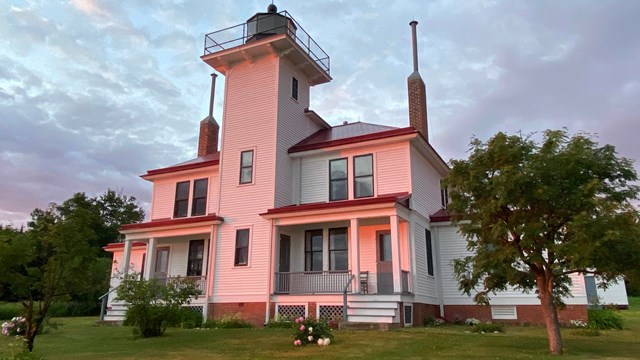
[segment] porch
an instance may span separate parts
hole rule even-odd
[[[378,278],[385,278],[374,273],[370,275],[368,271],[361,271],[357,280],[350,269],[346,271],[312,271],[290,272],[275,272],[275,278],[274,293],[282,295],[287,294],[295,295],[304,294],[339,294],[345,292],[349,294],[353,294],[357,282],[360,290],[359,294],[369,295],[370,281],[374,276]],[[401,294],[409,294],[413,292],[412,286],[411,275],[409,271],[401,270]]]

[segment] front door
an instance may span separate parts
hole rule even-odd
[[[158,247],[156,251],[156,261],[154,275],[154,279],[166,280],[168,273],[168,268],[170,249],[169,247]]]
[[[277,292],[284,293],[288,293],[290,284],[290,274],[288,274],[290,271],[290,255],[291,237],[287,235],[282,234],[280,235],[279,254],[279,264],[278,268],[279,274],[277,279],[278,283],[276,284]]]
[[[392,261],[391,240],[391,236],[390,232],[377,232],[377,247],[378,251],[377,272],[377,294],[393,294],[393,272]]]
[[[287,235],[281,234],[280,237],[280,241],[279,272],[290,272],[290,249],[291,237]]]

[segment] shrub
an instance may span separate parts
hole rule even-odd
[[[454,324],[457,325],[461,325],[465,324],[465,319],[459,314],[455,314],[453,320]]]
[[[464,323],[467,325],[472,326],[474,326],[478,324],[481,324],[481,321],[475,318],[467,318]]]
[[[277,328],[281,329],[283,328],[290,329],[294,327],[295,323],[292,321],[284,319],[276,319],[269,321],[266,325],[267,328]]]
[[[302,317],[295,319],[294,345],[296,346],[305,345],[311,343],[317,343],[320,345],[328,345],[333,338],[331,331],[331,329],[326,321],[309,318],[305,319]]]
[[[205,322],[203,326],[204,328],[213,329],[221,329],[244,328],[252,328],[253,324],[250,323],[241,319],[238,314],[233,314],[235,315],[226,316],[216,319],[210,319]]]
[[[439,326],[445,323],[445,320],[441,318],[432,316],[433,315],[429,315],[423,319],[423,326],[429,326],[427,327],[434,326]]]
[[[27,326],[27,320],[23,317],[14,317],[9,321],[2,323],[2,334],[6,336],[12,337],[17,336],[22,336],[25,334]]]
[[[589,327],[593,329],[603,330],[612,329],[623,329],[624,322],[621,316],[612,310],[608,309],[589,309],[588,311]]]
[[[177,312],[175,321],[173,321],[168,325],[174,327],[179,327],[185,329],[189,329],[198,328],[202,326],[203,322],[203,315],[198,309],[194,309],[190,307],[181,307]]]
[[[71,301],[67,302],[57,302],[52,304],[47,314],[48,316],[55,317],[69,317],[88,316],[95,315],[99,313],[99,307],[97,303],[93,302],[84,302]]]
[[[201,293],[194,280],[187,278],[177,278],[164,283],[154,279],[150,280],[138,280],[139,274],[132,273],[125,276],[118,288],[116,300],[123,301],[127,304],[127,312],[125,316],[125,325],[133,325],[133,332],[134,336],[149,337],[162,335],[168,326],[180,322],[180,308],[185,304],[189,304],[192,296],[197,296]]]
[[[480,323],[475,324],[472,331],[478,333],[488,333],[499,332],[503,333],[505,332],[505,328],[504,324],[488,322],[489,323],[484,323],[480,322]]]

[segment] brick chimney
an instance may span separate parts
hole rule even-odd
[[[209,113],[207,117],[200,122],[200,127],[198,149],[198,157],[200,157],[214,153],[218,151],[218,143],[219,125],[213,117],[213,109],[215,89],[215,83],[217,75],[216,73],[211,74],[212,78]]]
[[[413,72],[407,79],[408,88],[409,112],[410,125],[412,126],[424,136],[427,141],[429,140],[428,135],[427,105],[426,98],[426,86],[418,71],[417,39],[416,28],[418,22],[415,20],[409,23],[412,28],[413,69]]]

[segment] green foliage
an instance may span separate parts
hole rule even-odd
[[[623,329],[624,322],[623,319],[616,311],[608,309],[588,309],[588,324],[589,328],[598,330],[619,329],[619,330]]]
[[[8,320],[21,315],[23,310],[23,306],[21,304],[15,303],[3,303],[1,304],[0,305],[0,320]]]
[[[434,315],[427,315],[423,320],[422,325],[427,327],[434,326],[439,326],[444,324],[445,320],[441,318],[433,316]]]
[[[453,261],[454,270],[461,290],[468,294],[475,293],[475,302],[488,304],[491,294],[508,289],[509,285],[525,292],[536,291],[545,310],[545,322],[550,328],[550,344],[554,354],[562,351],[556,307],[562,306],[562,298],[570,293],[571,273],[592,273],[609,282],[629,270],[640,268],[640,215],[629,201],[638,198],[639,187],[633,184],[638,178],[631,160],[619,157],[611,144],[599,147],[588,134],[568,135],[566,131],[544,131],[540,142],[533,141],[532,137],[512,136],[499,133],[485,143],[475,138],[471,140],[471,154],[467,160],[453,160],[451,170],[445,182],[452,200],[449,209],[463,234],[468,238],[468,250],[474,255]]]
[[[203,324],[203,316],[201,312],[193,309],[189,307],[183,307],[178,310],[176,317],[176,322],[169,324],[169,326],[173,326],[178,327],[185,329],[189,329],[200,328]]]
[[[292,321],[284,319],[276,319],[269,321],[266,325],[267,328],[278,329],[290,329],[294,327],[295,323]]]
[[[601,332],[597,329],[584,328],[582,329],[577,329],[572,331],[571,333],[575,335],[593,337],[602,335],[601,334]]]
[[[328,339],[333,340],[332,330],[328,323],[322,319],[306,318],[299,318],[295,320],[294,344],[297,345],[305,345],[316,342],[321,339]]]
[[[491,333],[498,332],[503,333],[505,332],[505,328],[504,324],[498,323],[494,323],[490,322],[484,323],[481,322],[474,325],[472,331],[478,333]]]
[[[189,278],[177,278],[164,282],[155,279],[147,280],[138,280],[139,274],[132,273],[125,276],[118,288],[116,300],[121,301],[127,304],[127,311],[125,319],[125,324],[133,326],[133,335],[143,337],[161,336],[169,325],[181,323],[181,305],[189,304],[192,296],[197,298],[200,292],[195,281]]]
[[[206,321],[203,325],[204,328],[213,329],[222,329],[245,328],[253,328],[253,324],[252,324],[241,319],[237,313],[233,315],[226,316],[216,319],[210,319]]]

